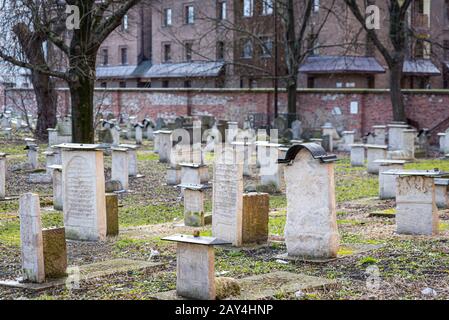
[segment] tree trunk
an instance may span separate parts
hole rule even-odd
[[[71,99],[72,125],[72,143],[78,143],[90,144],[94,143],[94,101],[93,103],[94,95],[94,79],[85,75],[78,75],[79,77],[77,81],[72,82],[69,84]]]
[[[390,97],[392,105],[393,117],[394,121],[401,121],[405,122],[407,121],[405,113],[404,101],[401,87],[403,62],[396,62],[390,66]]]
[[[297,84],[296,75],[295,75],[288,80],[287,88],[288,102],[288,127],[290,128],[293,121],[295,121],[297,117]]]
[[[48,133],[47,129],[56,127],[57,123],[57,95],[55,88],[54,80],[44,74],[33,71],[32,74],[32,81],[36,99],[37,107],[37,122],[35,132],[35,137],[41,141],[46,141],[48,138]]]

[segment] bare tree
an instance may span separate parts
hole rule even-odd
[[[82,143],[94,143],[94,88],[96,76],[96,65],[97,53],[101,44],[122,22],[123,18],[131,8],[140,2],[140,0],[106,0],[102,1],[90,0],[67,0],[63,3],[57,0],[42,1],[24,0],[22,1],[10,1],[22,5],[29,11],[33,21],[34,32],[44,35],[48,42],[63,54],[67,64],[67,68],[56,68],[49,63],[39,64],[8,54],[8,51],[0,47],[0,57],[9,62],[50,76],[65,80],[70,88],[73,142]],[[63,25],[70,27],[62,33],[58,32]],[[71,15],[67,17],[65,13],[67,8]]]

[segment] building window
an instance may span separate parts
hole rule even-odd
[[[185,80],[184,83],[184,88],[191,88],[192,86],[191,80]]]
[[[242,58],[252,58],[253,54],[253,44],[251,40],[249,39],[245,40],[243,42]]]
[[[122,20],[121,28],[122,32],[127,32],[129,29],[129,22],[128,15],[125,15]]]
[[[126,88],[127,87],[127,83],[125,81],[121,81],[120,83],[119,81],[119,87],[122,88]]]
[[[219,41],[218,43],[217,41],[217,60],[224,60],[225,52],[225,45],[223,41]]]
[[[121,53],[121,64],[123,65],[127,65],[128,63],[128,49],[126,48],[122,48],[120,49]]]
[[[102,82],[101,84],[101,88],[105,88],[103,89],[107,88],[107,82]]]
[[[219,19],[222,20],[226,20],[227,18],[227,3],[225,2],[219,2],[218,8],[219,10]]]
[[[188,24],[193,24],[195,19],[195,13],[194,6],[190,5],[189,5],[185,7],[185,23]]]
[[[307,88],[315,88],[315,78],[311,76],[308,76],[307,81]]]
[[[193,44],[191,42],[187,42],[186,44],[185,42],[185,60],[188,61],[192,61],[193,51]]]
[[[269,37],[262,37],[260,38],[261,46],[261,56],[264,57],[270,57],[272,56],[273,48],[273,40]]]
[[[172,10],[171,8],[167,8],[165,9],[164,10],[164,18],[163,23],[164,21],[164,26],[166,26],[167,27],[172,25]]]
[[[273,13],[274,8],[273,5],[273,0],[263,0],[262,7],[262,14],[265,15],[272,15]]]
[[[245,17],[249,17],[253,16],[254,4],[254,0],[243,0],[243,16]]]
[[[102,49],[102,64],[103,66],[107,66],[109,62],[108,59],[109,57],[108,53],[108,49]]]
[[[171,60],[171,44],[164,44],[163,47],[163,52],[164,62],[170,62]]]
[[[168,80],[164,80],[163,82],[162,80],[162,87],[165,88],[169,88],[169,81]]]
[[[445,61],[449,61],[449,40],[444,40],[443,43],[443,58]]]
[[[151,88],[151,82],[147,81],[138,81],[137,83],[137,87],[140,88]]]

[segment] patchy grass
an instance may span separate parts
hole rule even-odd
[[[183,207],[179,204],[174,204],[170,205],[166,204],[158,205],[153,205],[142,205],[130,206],[119,208],[119,223],[121,227],[135,226],[144,225],[164,223],[172,221],[176,218],[183,218]]]
[[[137,160],[140,161],[157,161],[159,160],[159,156],[156,154],[152,152],[138,152],[137,155]]]
[[[437,168],[438,169],[442,171],[446,171],[449,172],[449,161],[447,160],[431,159],[421,159],[414,162],[405,164],[404,168],[408,170],[412,169],[415,170],[432,170]]]

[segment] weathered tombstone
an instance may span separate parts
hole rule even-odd
[[[42,230],[43,247],[44,263],[45,275],[46,279],[53,279],[62,278],[67,276],[67,253],[65,233],[65,228],[52,228]]]
[[[181,184],[191,184],[198,185],[209,182],[208,181],[208,174],[206,175],[204,171],[208,171],[208,167],[206,165],[202,165],[193,163],[180,163],[181,171]]]
[[[439,223],[438,210],[435,201],[435,189],[434,178],[438,178],[447,175],[437,171],[427,171],[423,170],[409,171],[405,170],[392,173],[397,176],[396,207],[396,232],[399,234],[424,235],[434,235],[438,233]]]
[[[392,124],[388,124],[388,149],[391,151],[402,150],[403,140],[403,130],[408,129],[408,125],[407,125],[403,123],[390,123]]]
[[[216,237],[232,243],[235,246],[240,246],[242,243],[242,219],[243,185],[243,165],[241,160],[235,153],[232,148],[226,148],[222,154],[216,154],[217,159],[214,166],[213,191],[212,235]]]
[[[388,199],[395,199],[396,195],[396,176],[389,174],[384,174],[384,172],[391,172],[392,170],[401,171],[404,169],[405,160],[393,160],[381,159],[379,160],[375,160],[375,163],[378,163],[380,165],[379,170],[379,198],[383,200]]]
[[[23,281],[26,281],[36,283],[41,283],[45,282],[45,273],[44,262],[43,243],[41,221],[39,195],[28,193],[21,196],[19,204],[20,228],[22,259],[22,267]]]
[[[117,147],[112,149],[112,157],[111,180],[114,181],[118,181],[121,183],[123,190],[128,190],[129,186],[129,175],[128,152],[128,148],[121,148]]]
[[[343,140],[342,150],[345,151],[349,152],[351,149],[351,147],[350,146],[354,144],[355,136],[355,131],[344,131],[342,132]]]
[[[49,128],[48,130],[47,128],[48,136],[48,146],[51,147],[58,144],[58,130],[53,128]]]
[[[157,131],[161,130],[161,129],[166,127],[166,124],[163,118],[157,118],[156,121],[156,129]]]
[[[169,163],[173,145],[172,136],[172,131],[166,130],[160,130],[158,133],[158,147],[159,161],[162,163]]]
[[[62,149],[63,195],[63,201],[64,223],[66,230],[66,235],[68,239],[93,241],[104,240],[106,236],[106,217],[104,164],[103,153],[99,145],[85,144],[63,144],[58,146]]]
[[[30,144],[25,147],[25,150],[27,150],[27,155],[29,168],[33,170],[38,168],[38,152],[39,148],[38,146],[34,144]]]
[[[252,174],[252,158],[254,150],[255,145],[251,142],[234,141],[230,144],[233,146],[235,152],[241,155],[243,159],[243,175],[246,176],[251,176]]]
[[[387,146],[377,145],[367,145],[369,144],[365,145],[365,146],[367,150],[367,172],[373,174],[378,174],[379,170],[380,164],[375,162],[375,160],[387,159]]]
[[[242,232],[242,244],[262,243],[266,243],[268,239],[269,206],[269,195],[265,193],[249,193],[243,195]]]
[[[141,145],[143,141],[143,130],[144,126],[142,124],[138,123],[137,122],[134,126],[135,131],[135,135],[136,143],[137,145]]]
[[[215,259],[214,245],[222,245],[230,243],[210,237],[199,237],[184,235],[176,235],[164,238],[162,240],[177,242],[177,275],[176,290],[178,295],[184,297],[192,299],[209,300],[216,300],[215,273],[214,261]]]
[[[323,135],[322,138],[322,142],[321,144],[325,151],[330,152],[334,151],[333,150],[333,140],[332,135]]]
[[[291,126],[292,136],[293,140],[297,140],[301,139],[301,121],[297,120],[296,120],[292,122]]]
[[[144,127],[146,130],[146,135],[148,140],[153,141],[154,139],[154,130],[155,126],[153,122],[149,119],[147,118],[143,120]]]
[[[117,194],[109,193],[105,195],[106,207],[106,221],[107,219],[106,228],[106,235],[109,236],[118,236],[119,232],[118,206],[118,198]]]
[[[277,163],[278,159],[280,158],[279,154],[279,150],[280,144],[271,143],[263,142],[257,142],[257,162],[260,168],[259,174],[261,181],[261,185],[275,185],[278,190],[281,186],[281,165]]]
[[[441,178],[439,179],[435,179],[435,191],[436,203],[437,207],[441,209],[445,209],[449,208],[449,179],[445,179]]]
[[[448,154],[449,152],[449,128],[448,128],[445,133],[443,148],[443,152],[444,154]]]
[[[138,172],[137,153],[138,146],[134,145],[126,144],[122,144],[118,146],[120,147],[118,148],[123,148],[127,149],[128,159],[128,173],[130,177],[134,177],[137,176]]]
[[[334,162],[337,156],[327,154],[323,148],[312,143],[302,144],[290,148],[283,162],[287,163],[285,170],[285,175],[287,199],[287,219],[285,229],[285,239],[288,256],[316,259],[336,258],[339,246],[339,237],[336,216],[335,184],[334,175]]]
[[[402,135],[400,149],[392,151],[388,151],[387,156],[389,159],[398,160],[414,160],[415,156],[415,143],[417,132],[415,129],[402,129]]]
[[[154,137],[153,152],[157,154],[159,153],[159,132],[161,131],[154,131],[153,133]]]
[[[120,133],[121,129],[117,126],[119,125],[115,125],[109,130],[111,130],[112,138],[112,145],[114,146],[118,146],[120,143]]]
[[[55,210],[62,211],[63,209],[63,192],[62,171],[62,165],[52,165],[51,167],[52,171],[53,193],[53,206]]]
[[[7,154],[5,153],[0,153],[0,199],[4,199],[6,196],[6,174],[7,170],[6,163],[6,158]]]
[[[428,128],[424,128],[420,130],[418,134],[418,145],[420,150],[419,151],[420,156],[425,158],[426,157],[428,156],[429,152],[430,142],[429,144],[430,131]],[[415,156],[417,156],[416,153]]]
[[[365,166],[365,145],[363,144],[354,144],[350,146],[351,148],[350,158],[351,166],[356,167],[360,166],[361,167]]]
[[[385,145],[386,141],[386,131],[387,127],[384,125],[376,125],[371,128],[373,128],[374,138],[374,144],[379,145]]]
[[[184,190],[184,222],[185,226],[196,227],[200,227],[205,225],[204,214],[204,190],[207,188],[203,185],[198,184],[182,184],[178,185]]]

